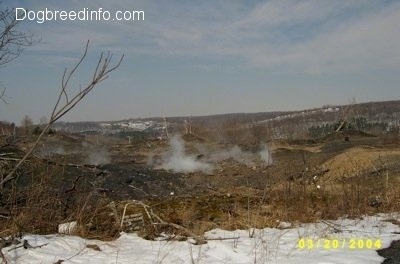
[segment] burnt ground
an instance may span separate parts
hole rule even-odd
[[[55,222],[47,232],[54,232],[58,223],[73,219],[82,214],[82,206],[86,208],[88,214],[94,214],[112,201],[123,205],[117,209],[122,210],[125,201],[140,200],[148,204],[164,219],[192,229],[199,233],[217,227],[232,229],[240,228],[274,226],[277,220],[308,222],[324,218],[330,219],[345,215],[370,214],[400,209],[399,183],[400,175],[400,143],[389,138],[354,135],[346,142],[341,135],[325,139],[321,142],[310,141],[298,142],[271,142],[273,164],[267,167],[259,162],[248,166],[231,159],[216,162],[214,172],[210,174],[200,172],[180,173],[157,169],[149,163],[149,156],[158,157],[168,149],[168,141],[150,141],[136,142],[130,145],[125,141],[112,138],[101,138],[99,144],[92,138],[53,135],[48,137],[41,147],[20,171],[16,186],[9,183],[1,194],[0,209],[7,211],[13,196],[12,208],[19,208],[25,216],[24,208],[33,208],[44,200],[49,201],[40,206],[43,211],[51,212],[56,209],[60,211],[60,215],[54,215],[50,220]],[[186,148],[201,160],[207,157],[198,146],[199,142],[210,149],[225,149],[233,146],[204,140],[200,141],[186,140]],[[108,153],[101,165],[90,164],[89,153]],[[23,143],[12,147],[7,147],[7,152],[15,152],[14,158],[22,154],[27,147]],[[340,171],[347,164],[349,168],[362,167],[362,170]],[[257,147],[248,145],[241,148],[251,151],[257,151]],[[42,229],[35,227],[36,231]]]
[[[186,182],[187,177],[183,174],[175,173],[171,173],[167,171],[159,170],[155,170],[129,163],[120,163],[116,164],[112,164],[102,165],[98,167],[104,174],[100,187],[110,191],[109,195],[111,199],[120,200],[125,200],[134,199],[138,200],[150,198],[158,198],[162,199],[171,196],[171,192],[177,195],[184,195],[194,192]]]

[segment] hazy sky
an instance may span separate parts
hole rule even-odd
[[[144,21],[48,21],[41,23],[25,20],[20,23],[20,30],[31,32],[40,41],[25,50],[19,58],[0,70],[0,84],[7,88],[8,104],[0,103],[0,120],[19,122],[26,113],[37,123],[42,116],[48,116],[59,92],[61,76],[65,67],[71,67],[81,55],[86,41],[91,40],[89,56],[72,83],[71,93],[88,82],[101,51],[111,51],[115,57],[125,54],[125,60],[119,69],[111,74],[109,79],[100,85],[75,109],[62,120],[69,121],[96,120],[114,120],[132,117],[191,115],[203,115],[234,112],[252,112],[303,109],[329,104],[346,104],[355,96],[357,102],[400,99],[400,1],[370,0],[350,0],[342,1],[320,0],[272,0],[268,1],[244,0],[208,0],[200,1],[166,0],[153,1],[149,0],[49,1],[3,0],[0,6],[14,8],[22,7],[36,12],[46,8],[54,11],[107,10],[113,15],[116,10],[144,10]]]

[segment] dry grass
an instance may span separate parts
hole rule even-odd
[[[317,221],[321,219],[333,219],[344,216],[351,217],[382,212],[400,211],[400,167],[398,146],[383,147],[348,146],[327,153],[323,144],[287,146],[280,145],[274,152],[275,164],[271,167],[254,169],[238,165],[231,161],[221,163],[222,168],[213,175],[192,174],[186,177],[188,183],[202,188],[203,192],[197,192],[192,195],[184,194],[177,196],[147,199],[142,201],[164,222],[179,225],[183,230],[170,225],[161,225],[159,220],[153,217],[141,206],[134,203],[126,207],[125,216],[141,214],[143,219],[139,227],[139,234],[148,239],[153,239],[163,233],[168,234],[178,239],[193,234],[201,235],[210,229],[219,228],[231,230],[270,227],[276,227],[283,221],[294,223]],[[110,205],[111,199],[105,194],[101,194],[93,189],[85,189],[79,180],[73,193],[67,193],[78,175],[72,174],[67,182],[60,182],[60,177],[67,173],[67,168],[60,166],[50,165],[41,160],[31,158],[19,172],[23,185],[9,185],[2,192],[2,208],[12,212],[7,218],[0,218],[1,236],[14,235],[22,233],[57,233],[58,224],[75,220],[79,223],[75,234],[85,237],[108,240],[113,239],[122,231],[132,232],[127,225],[121,225],[124,208],[129,201],[116,201],[114,206]],[[12,164],[3,161],[0,168],[5,171],[11,168]],[[75,169],[72,173],[82,173],[82,179],[88,174]],[[142,154],[146,153],[146,146],[138,150]],[[218,148],[218,144],[214,142],[212,147]]]
[[[335,180],[340,177],[346,175],[344,176],[350,177],[364,171],[369,172],[367,171],[376,170],[381,166],[397,159],[400,158],[400,149],[380,149],[368,147],[355,147],[330,159],[321,165],[322,167],[330,169],[329,170],[324,177],[325,177],[331,180]]]

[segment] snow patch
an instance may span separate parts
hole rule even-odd
[[[286,263],[290,264],[305,263],[341,263],[346,264],[371,263],[382,263],[383,258],[378,255],[375,248],[371,249],[366,248],[350,249],[348,244],[351,239],[359,239],[365,241],[369,239],[379,239],[383,248],[388,247],[392,240],[400,240],[400,227],[384,220],[399,218],[399,214],[393,215],[382,215],[370,216],[359,219],[342,219],[310,224],[302,224],[294,228],[284,229],[270,228],[246,230],[227,231],[219,229],[215,229],[205,233],[205,237],[210,239],[206,245],[193,245],[186,241],[151,241],[142,239],[135,234],[122,233],[116,241],[106,242],[95,240],[88,240],[73,236],[47,235],[25,235],[22,239],[28,240],[29,245],[42,247],[24,249],[15,245],[1,249],[8,263],[55,263],[63,259],[63,263],[135,263],[139,264],[156,263],[205,263],[233,263],[237,264],[258,263]],[[332,240],[345,241],[344,247],[335,248],[324,248],[323,243],[319,245],[315,244],[311,249],[300,249],[297,242],[302,238],[314,241]],[[98,251],[87,245],[97,245]]]

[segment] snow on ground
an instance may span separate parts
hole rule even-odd
[[[399,219],[400,214],[380,215],[353,220],[343,219],[332,221],[326,221],[314,224],[302,224],[295,228],[283,229],[266,228],[264,229],[228,231],[217,229],[209,231],[205,234],[207,238],[223,239],[225,240],[209,240],[207,244],[199,245],[193,245],[187,241],[150,241],[142,239],[135,234],[122,233],[117,240],[110,242],[104,242],[96,240],[86,240],[76,236],[56,235],[25,235],[24,237],[33,248],[26,249],[22,247],[10,246],[1,250],[9,263],[62,263],[90,263],[171,263],[175,264],[186,263],[286,263],[350,263],[380,263],[384,260],[376,253],[376,247],[388,247],[392,240],[400,239],[400,227],[384,220],[393,219]],[[305,245],[298,241],[304,237]],[[252,239],[248,235],[252,233]]]

